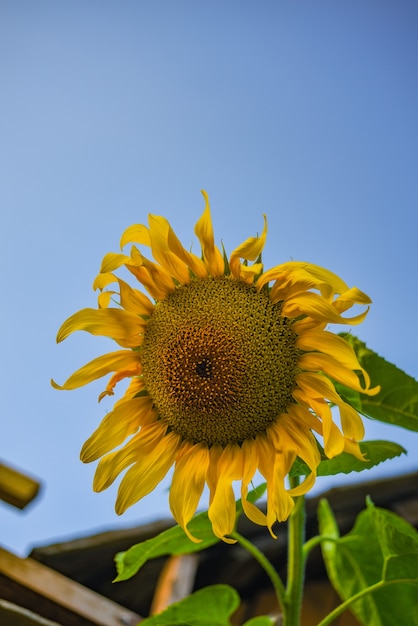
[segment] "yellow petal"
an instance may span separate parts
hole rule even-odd
[[[181,284],[188,284],[190,280],[189,268],[185,262],[177,257],[170,249],[168,243],[168,234],[170,226],[168,222],[165,218],[159,216],[149,215],[151,245],[152,253],[154,258],[164,269],[168,274],[174,278]]]
[[[311,376],[316,376],[321,380],[323,376],[305,373],[297,377],[298,388],[293,391],[293,395],[296,400],[314,410],[316,414],[322,421],[322,433],[324,440],[324,446],[326,455],[331,458],[342,452],[343,448],[343,437],[332,418],[332,413],[328,403],[323,399],[329,395],[334,395],[332,392],[333,387],[330,382],[331,388],[327,387],[319,391],[314,388],[316,381],[309,378]],[[335,399],[341,400],[334,390]],[[319,433],[318,429],[314,429]]]
[[[173,464],[178,450],[180,441],[178,435],[172,432],[162,438],[156,446],[148,452],[146,456],[138,458],[135,463],[127,472],[123,478],[119,487],[115,508],[117,514],[121,514],[129,507],[151,492],[165,476],[170,468]]]
[[[195,233],[201,244],[204,261],[209,271],[212,276],[222,276],[224,273],[224,261],[222,255],[216,245],[215,247],[213,230],[210,212],[210,208],[208,196],[206,192],[202,190],[202,195],[204,196],[206,203],[205,209],[201,217],[195,225]]]
[[[105,272],[103,273],[99,273],[96,277],[93,283],[93,290],[97,290],[98,289],[102,290],[110,284],[115,283],[117,280],[116,276],[113,273],[109,272]]]
[[[138,366],[140,372],[140,363],[138,353],[128,350],[122,350],[103,355],[93,360],[72,374],[62,386],[58,385],[53,381],[51,381],[53,387],[62,390],[70,390],[83,386],[112,372],[131,368]]]
[[[353,287],[340,295],[335,301],[334,304],[335,308],[340,312],[343,312],[355,304],[371,304],[371,300],[368,295],[361,291],[357,288]]]
[[[264,247],[267,233],[267,220],[264,214],[264,224],[263,231],[260,237],[250,237],[233,251],[230,258],[230,267],[232,275],[236,278],[241,278],[243,273],[248,277],[247,270],[244,270],[245,266],[241,264],[240,259],[243,259],[247,261],[255,261],[260,255]],[[257,274],[259,274],[262,269],[262,264],[257,264]]]
[[[244,514],[254,523],[265,526],[267,525],[267,519],[265,513],[260,510],[256,505],[247,500],[249,482],[251,482],[258,467],[259,460],[258,457],[258,449],[255,441],[245,440],[242,445],[243,465],[241,493],[241,498]]]
[[[198,542],[202,540],[193,537],[187,527],[187,525],[195,513],[204,487],[206,474],[209,463],[209,450],[206,444],[197,444],[188,448],[186,452],[177,459],[174,472],[169,495],[170,508],[174,518],[192,541]]]
[[[331,323],[356,324],[362,322],[368,313],[368,309],[361,314],[350,318],[343,318],[332,304],[317,293],[309,292],[304,293],[298,293],[285,300],[282,306],[282,314],[287,317],[294,318],[305,315],[318,321]]]
[[[108,273],[112,272],[116,269],[130,261],[130,257],[123,254],[117,253],[107,253],[103,258],[100,271],[102,273]]]
[[[83,330],[89,332],[94,335],[99,335],[111,338],[124,347],[137,347],[142,343],[141,336],[147,323],[139,316],[123,310],[115,309],[92,309],[88,308],[79,311],[66,320],[59,330],[57,337],[57,342],[61,342],[73,332],[77,330]]]
[[[358,442],[345,438],[344,443],[344,451],[354,456],[360,460],[363,461],[367,460],[364,455],[361,451]]]
[[[118,280],[120,291],[120,305],[126,310],[139,315],[151,315],[154,309],[154,305],[145,294],[141,293],[139,290],[131,288],[126,282],[118,278]]]
[[[136,243],[142,245],[151,246],[150,237],[148,229],[145,225],[140,224],[136,224],[127,228],[124,232],[121,238],[120,243],[120,248],[122,248],[129,243]]]
[[[107,384],[105,390],[99,394],[99,402],[106,396],[114,396],[114,389],[115,385],[126,378],[131,378],[136,377],[138,381],[138,391],[142,391],[145,387],[141,373],[142,373],[142,368],[139,362],[132,367],[128,369],[122,369],[116,372],[111,378]],[[130,397],[128,393],[125,393],[126,397]]]
[[[207,277],[208,273],[207,269],[204,263],[200,258],[186,250],[182,245],[169,224],[168,225],[168,231],[167,242],[170,250],[189,267],[193,274],[199,278],[203,278]]]
[[[102,309],[107,308],[108,308],[111,302],[112,296],[115,295],[115,292],[107,291],[99,294],[98,299],[98,307]]]
[[[311,371],[322,371],[332,378],[357,391],[364,392],[357,375],[350,369],[344,366],[336,359],[331,356],[318,353],[310,352],[302,355],[299,359],[298,365],[301,369]]]
[[[147,459],[149,455],[160,443],[164,439],[167,428],[167,425],[159,422],[143,426],[139,433],[133,436],[124,447],[106,455],[100,461],[97,467],[94,478],[93,486],[94,492],[102,491],[110,486],[122,471],[140,460]]]
[[[284,485],[289,463],[295,457],[294,453],[289,455],[286,459],[285,454],[280,451],[276,450],[270,440],[266,437],[261,435],[256,437],[256,441],[259,452],[259,467],[260,471],[267,481],[267,526],[272,536],[276,537],[272,530],[273,524],[277,521],[285,521],[289,515],[294,505],[293,500],[286,490]]]
[[[257,287],[260,288],[269,281],[274,280],[280,280],[278,281],[288,280],[292,281],[292,274],[296,271],[296,277],[298,276],[297,272],[301,271],[306,275],[310,275],[320,289],[323,296],[328,298],[333,294],[341,294],[349,289],[345,282],[332,272],[319,266],[305,262],[290,261],[279,265],[269,270],[262,275],[257,283]]]
[[[144,256],[133,246],[131,250],[131,263],[126,264],[127,269],[132,272],[156,300],[162,300],[175,289],[175,285],[171,276],[164,268],[152,262]]]
[[[363,439],[365,433],[363,421],[356,410],[345,402],[340,402],[339,407],[341,422],[341,426],[345,436],[356,441],[359,441]]]
[[[97,429],[89,438],[83,446],[80,455],[81,460],[85,463],[92,462],[118,446],[129,436],[136,432],[140,426],[147,422],[147,417],[152,416],[152,400],[148,397],[141,397],[125,400],[117,404],[113,410],[107,414]]]
[[[242,479],[243,465],[242,449],[236,444],[226,446],[219,458],[217,465],[217,481],[208,512],[209,519],[211,520],[214,534],[228,543],[232,543],[234,540],[228,539],[226,535],[230,535],[234,528],[236,519],[236,509],[235,496],[232,487],[232,481]]]

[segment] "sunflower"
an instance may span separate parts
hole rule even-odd
[[[114,339],[121,349],[98,357],[71,375],[59,389],[71,390],[112,373],[100,399],[113,394],[117,382],[128,378],[126,390],[80,451],[83,463],[99,460],[93,486],[95,491],[106,490],[123,471],[115,507],[118,515],[152,491],[174,465],[169,500],[173,517],[193,541],[188,525],[196,511],[206,484],[210,491],[208,513],[215,535],[227,542],[235,524],[236,508],[233,481],[240,481],[243,510],[249,519],[271,530],[274,522],[286,520],[294,505],[294,497],[304,494],[312,487],[321,458],[316,435],[320,436],[328,459],[345,451],[362,458],[358,443],[365,435],[360,415],[337,394],[333,380],[361,393],[374,394],[367,372],[361,367],[353,350],[343,338],[326,330],[328,324],[359,324],[368,313],[370,298],[355,287],[350,288],[334,273],[307,262],[287,262],[264,271],[261,258],[267,232],[266,217],[261,235],[247,239],[228,256],[215,245],[208,196],[202,192],[207,204],[194,229],[202,250],[201,257],[185,249],[164,217],[149,215],[149,227],[134,224],[122,234],[121,249],[131,243],[130,254],[112,253],[106,254],[93,288],[100,290],[97,309],[89,308],[77,312],[64,323],[56,336],[59,343],[77,329]],[[267,504],[265,513],[247,499],[249,485],[258,470],[267,483]],[[290,489],[285,479],[298,456],[310,469],[302,483]],[[143,290],[134,288],[113,273],[124,266],[139,282]],[[355,304],[366,305],[362,313],[349,317],[342,315]],[[145,257],[135,244],[150,248],[154,260]],[[339,426],[334,420],[331,404],[339,407]]]

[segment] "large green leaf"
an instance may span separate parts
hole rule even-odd
[[[180,526],[176,525],[145,541],[134,545],[125,552],[118,553],[115,558],[118,575],[115,579],[115,582],[126,580],[132,577],[148,560],[167,555],[173,555],[188,554],[206,549],[220,540],[213,534],[210,522],[207,517],[207,513],[201,513],[194,517],[189,526],[192,535],[201,539],[200,543],[193,542],[189,539]]]
[[[387,423],[399,426],[414,431],[418,431],[418,382],[413,378],[371,350],[361,341],[356,337],[350,334],[343,334],[346,341],[351,344],[356,353],[361,366],[369,373],[372,386],[380,385],[380,392],[374,396],[368,396],[351,390],[340,383],[336,383],[337,390],[343,398],[365,416]]]
[[[398,444],[388,441],[368,441],[359,443],[360,449],[364,456],[363,461],[347,453],[343,453],[331,459],[323,458],[318,466],[317,471],[317,476],[328,476],[343,473],[360,472],[373,467],[384,461],[397,457],[406,452],[404,448]],[[298,459],[291,468],[290,476],[301,476],[307,475],[310,471],[308,467],[305,463]]]
[[[204,550],[219,541],[218,537],[214,535],[207,512],[202,512],[194,517],[190,522],[188,527],[192,535],[200,540],[199,544],[191,541],[180,526],[174,526],[162,532],[157,536],[133,546],[125,552],[118,553],[115,558],[118,575],[114,581],[117,582],[129,579],[149,560],[166,555],[174,555],[187,554]],[[266,484],[262,484],[248,493],[248,500],[253,503],[265,494]],[[242,511],[241,501],[239,499],[236,504],[238,518]]]
[[[327,501],[322,500],[318,509],[318,515],[321,535],[326,536],[322,543],[322,551],[329,578],[343,602],[381,582],[380,588],[359,598],[350,607],[360,622],[369,626],[418,626],[417,604],[418,580],[418,532],[404,520],[393,513],[376,507],[369,501],[367,509],[361,512],[357,518],[353,529],[345,537],[340,537],[337,524]]]
[[[226,585],[214,585],[199,590],[182,600],[169,606],[165,611],[157,615],[149,617],[141,621],[141,626],[231,626],[230,617],[238,607],[240,602],[238,594],[234,589]]]

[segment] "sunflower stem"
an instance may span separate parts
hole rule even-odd
[[[281,612],[284,613],[285,597],[285,587],[279,575],[271,563],[267,558],[257,547],[236,531],[231,534],[231,537],[237,540],[237,542],[253,556],[264,570],[270,579],[274,589]]]
[[[288,566],[287,581],[285,599],[285,609],[283,617],[283,626],[300,626],[301,611],[306,559],[304,557],[303,548],[305,537],[305,524],[306,514],[304,496],[295,498],[295,505],[288,521]]]

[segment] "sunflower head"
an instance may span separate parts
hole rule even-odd
[[[327,329],[329,324],[359,324],[366,316],[370,299],[355,287],[350,288],[333,272],[305,262],[286,262],[265,271],[260,260],[267,233],[266,218],[261,236],[248,238],[228,256],[215,245],[208,198],[204,191],[206,206],[194,229],[201,246],[201,257],[185,249],[164,217],[149,215],[149,226],[133,225],[122,234],[121,249],[130,246],[130,253],[108,253],[93,286],[99,290],[98,309],[83,309],[69,318],[58,332],[58,342],[77,329],[112,338],[119,349],[99,357],[75,372],[59,389],[73,389],[110,374],[109,380],[99,399],[112,394],[119,380],[128,379],[127,389],[82,448],[81,457],[84,463],[100,459],[93,484],[96,491],[104,490],[123,472],[115,505],[118,514],[152,491],[174,465],[169,505],[176,520],[193,540],[187,526],[198,506],[205,483],[210,490],[209,515],[215,535],[229,542],[236,515],[233,482],[239,481],[244,512],[253,522],[267,526],[272,534],[273,523],[287,519],[295,496],[304,494],[313,486],[320,457],[316,436],[321,437],[325,453],[329,458],[346,451],[361,458],[358,442],[363,436],[363,425],[358,413],[337,394],[334,381],[365,394],[376,394],[350,345]],[[258,471],[267,482],[267,507],[265,513],[247,500],[248,486]],[[284,482],[297,456],[305,462],[310,472],[301,484],[290,490]],[[115,274],[123,267],[139,282],[139,290]],[[349,317],[344,314],[355,304],[367,306],[362,313]],[[339,407],[339,424],[335,423],[330,404]],[[150,250],[152,259],[143,254],[144,247]]]

